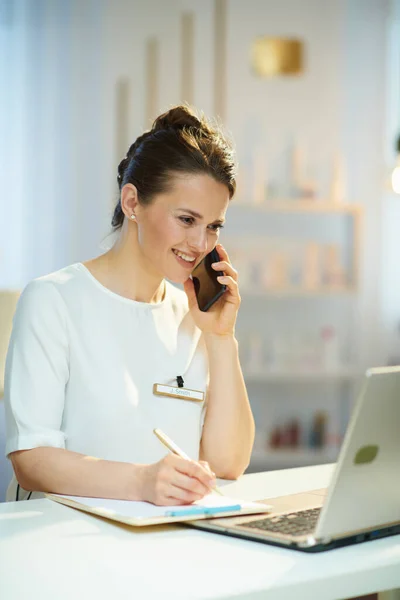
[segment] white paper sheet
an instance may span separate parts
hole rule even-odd
[[[187,512],[195,507],[214,508],[232,507],[238,510],[248,508],[255,508],[261,506],[257,503],[244,501],[215,494],[210,494],[192,504],[176,506],[157,506],[147,502],[118,500],[53,494],[53,496],[68,499],[76,502],[88,507],[99,510],[110,515],[117,515],[129,518],[144,519],[169,516],[171,512],[178,514]],[[220,516],[223,516],[223,511]]]

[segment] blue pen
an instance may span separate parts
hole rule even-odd
[[[177,510],[167,511],[164,516],[173,517],[180,516],[205,515],[211,515],[216,514],[222,512],[228,512],[242,509],[240,503],[235,505],[220,507],[203,507],[194,505],[193,507],[183,510]]]

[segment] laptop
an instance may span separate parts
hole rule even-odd
[[[324,489],[275,498],[267,498],[261,501],[272,505],[272,512],[262,516],[229,517],[192,522],[189,526],[217,533],[307,552],[320,552],[400,533],[400,367],[372,368],[366,372],[362,390],[355,404],[329,487]]]

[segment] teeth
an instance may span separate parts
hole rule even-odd
[[[195,260],[195,258],[189,256],[177,250],[174,250],[174,253],[180,257],[184,260],[188,262],[194,262]]]

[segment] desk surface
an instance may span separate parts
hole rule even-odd
[[[376,591],[400,587],[400,535],[315,555],[311,555],[200,531],[181,526],[158,526],[139,531],[44,499],[0,504],[0,597],[9,600],[45,600],[83,598],[99,600],[152,599],[173,600],[226,599],[295,600],[310,599],[327,600],[351,597]],[[331,477],[333,464],[242,476],[239,481],[226,484],[230,494],[249,499],[259,499],[325,487]]]

